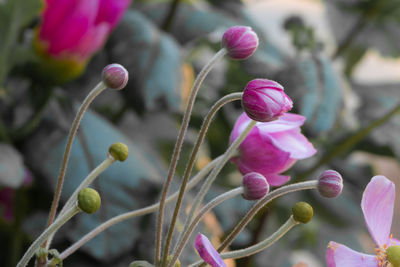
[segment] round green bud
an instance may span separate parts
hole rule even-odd
[[[400,246],[398,245],[393,246],[389,247],[386,251],[387,260],[391,263],[393,267],[400,267]]]
[[[134,261],[130,263],[129,267],[153,267],[155,266],[151,264],[146,261]]]
[[[174,265],[174,267],[181,267],[181,265],[179,259],[177,259]],[[167,264],[168,266],[171,261],[173,257],[173,255],[169,255],[167,258]]]
[[[78,205],[81,210],[89,214],[91,214],[97,211],[100,206],[101,202],[101,200],[100,196],[97,191],[91,188],[83,188],[78,194]]]
[[[129,150],[127,146],[123,143],[119,142],[111,145],[108,151],[111,156],[115,159],[121,161],[121,162],[126,160],[129,154]]]
[[[303,223],[307,223],[312,219],[313,215],[313,210],[312,206],[305,202],[297,202],[292,208],[293,217],[295,220],[295,221]]]

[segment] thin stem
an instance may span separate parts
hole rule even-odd
[[[400,112],[400,103],[395,107],[383,117],[373,121],[366,127],[356,132],[341,142],[335,145],[333,149],[329,151],[315,163],[313,167],[303,173],[299,175],[299,180],[310,175],[320,167],[328,162],[332,159],[348,150],[359,142],[367,136],[371,132],[376,128],[380,126],[389,120],[393,116]]]
[[[53,199],[48,220],[47,225],[47,229],[51,225],[54,219],[59,201],[63,184],[70,153],[73,141],[80,123],[85,112],[89,106],[96,96],[100,94],[106,87],[104,83],[100,82],[88,95],[84,100],[78,111],[76,116],[72,124],[68,137],[63,159],[62,164],[59,175],[55,193]],[[43,245],[43,247],[46,247],[46,241]]]
[[[277,241],[283,236],[291,229],[295,226],[300,224],[294,220],[292,215],[275,233],[274,233],[269,237],[262,241],[252,246],[242,249],[224,253],[220,254],[221,258],[224,259],[232,258],[233,259],[241,258],[253,255],[267,248],[273,244]],[[201,260],[189,265],[189,267],[195,267],[200,265],[204,262]]]
[[[168,267],[173,267],[176,261],[180,255],[189,238],[193,231],[205,214],[218,205],[224,201],[232,198],[238,195],[243,193],[244,191],[243,187],[238,187],[222,194],[212,200],[203,207],[196,216],[190,224],[187,230],[183,233],[183,237],[177,248],[175,253],[173,255],[172,259],[169,263]]]
[[[239,136],[230,146],[224,154],[222,159],[212,171],[209,175],[196,196],[185,223],[184,229],[178,239],[178,245],[183,239],[183,233],[187,230],[196,210],[200,204],[203,200],[205,195],[209,189],[216,178],[218,174],[226,163],[232,156],[236,151],[238,147],[248,134],[257,122],[252,120],[245,129]]]
[[[219,51],[216,54],[210,61],[201,71],[195,81],[191,91],[183,117],[181,126],[174,149],[169,168],[167,177],[163,187],[161,197],[159,211],[157,221],[156,240],[156,244],[155,263],[158,267],[161,259],[161,251],[162,233],[163,217],[165,205],[165,201],[167,196],[168,190],[172,181],[175,171],[183,141],[189,122],[192,110],[196,96],[201,85],[206,76],[214,65],[220,59],[226,54],[226,50],[224,48]]]
[[[228,246],[241,231],[250,221],[257,213],[261,208],[276,198],[289,193],[304,190],[313,189],[317,188],[318,183],[317,179],[313,181],[310,181],[292,184],[285,186],[279,188],[273,191],[268,194],[254,205],[240,221],[231,232],[225,239],[222,244],[217,248],[218,252],[220,252]]]
[[[67,201],[63,208],[61,210],[59,214],[59,216],[61,216],[76,203],[77,199],[77,196],[80,191],[88,186],[103,172],[113,163],[115,162],[115,159],[110,155],[97,167],[87,176],[73,193]],[[52,239],[54,235],[52,235],[48,238],[46,246],[47,250],[48,249],[51,243]]]
[[[180,0],[171,0],[173,1],[170,6],[170,8],[166,17],[165,18],[163,25],[163,27],[164,31],[168,32],[172,24],[174,16],[175,15],[178,8],[179,2],[180,4]]]
[[[193,149],[189,160],[187,164],[181,185],[178,198],[169,228],[165,245],[164,254],[164,258],[169,252],[170,244],[173,234],[175,227],[176,222],[182,202],[188,180],[193,168],[198,152],[203,141],[205,137],[210,124],[213,118],[219,109],[226,104],[236,100],[240,100],[243,94],[244,93],[233,93],[223,97],[216,102],[211,108],[204,120],[199,133],[197,140]]]
[[[26,252],[17,265],[17,267],[25,267],[28,263],[29,261],[43,242],[51,235],[54,233],[64,224],[71,218],[76,214],[81,211],[78,206],[75,205],[65,213],[65,214],[60,217],[43,232],[31,245]]]
[[[150,206],[137,210],[125,213],[115,217],[103,223],[80,239],[80,240],[73,244],[60,255],[60,259],[65,259],[83,245],[102,232],[112,226],[120,222],[139,216],[151,213],[155,211],[159,208],[159,202]],[[199,172],[196,176],[192,178],[188,185],[187,189],[189,190],[193,188],[217,163],[222,157],[222,155],[211,162]],[[166,204],[176,199],[178,195],[178,192],[176,192],[170,196],[166,200]]]

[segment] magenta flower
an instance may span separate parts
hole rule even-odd
[[[195,241],[195,245],[194,243],[195,248],[199,254],[200,257],[207,263],[213,267],[227,267],[227,266],[222,259],[217,251],[216,251],[207,237],[200,233],[196,237]]]
[[[244,193],[242,195],[244,199],[249,200],[257,200],[263,198],[269,191],[269,185],[265,177],[259,173],[255,172],[250,172],[243,176],[242,185],[244,189]]]
[[[274,81],[266,79],[254,79],[247,84],[244,90],[242,100],[242,104],[245,111],[248,116],[252,119],[257,121],[264,122],[271,121],[276,119],[284,113],[288,111],[292,108],[293,104],[292,100],[284,93],[284,88],[278,83]]]
[[[326,255],[327,267],[352,267],[356,266],[369,267],[374,267],[397,266],[398,262],[394,263],[393,259],[398,260],[400,255],[397,254],[398,250],[399,240],[394,239],[390,233],[395,199],[395,184],[383,176],[374,176],[367,186],[363,194],[361,205],[367,227],[371,235],[377,246],[375,250],[376,255],[370,255],[357,252],[341,244],[333,242],[329,243]],[[392,254],[394,250],[395,255]]]
[[[241,26],[233,26],[224,32],[222,39],[222,46],[228,51],[228,55],[233,59],[239,59],[237,60],[245,59],[251,56],[257,48],[259,43],[257,34],[253,31],[251,27]]]
[[[305,117],[296,114],[286,113],[274,121],[268,122],[258,122],[239,147],[239,155],[231,159],[238,167],[241,173],[244,174],[251,172],[257,172],[265,176],[269,184],[273,186],[279,186],[287,182],[291,176],[279,175],[288,169],[299,159],[304,159],[314,155],[316,151],[313,146],[300,131],[300,126],[304,123]],[[231,144],[252,120],[244,113],[237,119],[230,137]]]

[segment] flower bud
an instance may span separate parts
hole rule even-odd
[[[392,265],[394,267],[400,267],[400,246],[398,245],[397,245],[389,247],[386,251],[386,255],[388,260]]]
[[[97,211],[100,206],[101,202],[101,200],[100,196],[97,191],[91,188],[83,188],[78,194],[78,205],[81,210],[89,214],[91,214]]]
[[[106,86],[112,89],[119,90],[123,89],[126,85],[128,81],[129,76],[128,72],[122,65],[118,64],[111,64],[109,65],[108,65],[103,69],[102,76],[103,81]]]
[[[153,267],[155,266],[151,264],[146,261],[133,261],[135,262],[131,262],[129,266],[130,267]]]
[[[276,82],[271,80],[265,79],[256,79],[249,82],[246,86],[243,93],[242,101],[242,105],[247,115],[252,119],[256,121],[262,122],[266,122],[271,121],[276,119],[284,113],[288,111],[292,108],[293,104],[292,100],[285,94],[283,86]]]
[[[111,145],[108,151],[111,156],[116,160],[122,161],[121,162],[126,160],[129,154],[129,150],[127,146],[123,143],[119,142]]]
[[[312,206],[305,202],[297,202],[292,208],[292,212],[294,220],[298,222],[300,222],[304,224],[308,223],[312,218],[313,216],[313,210]]]
[[[228,50],[228,55],[233,59],[239,59],[237,60],[245,59],[252,55],[256,49],[258,45],[258,38],[256,33],[250,27],[242,26],[234,26],[225,31],[222,38],[222,47]]]
[[[243,176],[243,180],[242,182],[244,190],[244,192],[242,195],[244,199],[249,200],[257,200],[263,198],[269,191],[269,185],[266,178],[261,174],[256,172],[251,172]]]
[[[320,176],[318,180],[318,190],[320,194],[324,197],[329,198],[333,198],[338,196],[341,194],[343,187],[343,180],[340,174],[337,172],[333,170],[325,170]]]

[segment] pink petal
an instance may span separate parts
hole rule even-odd
[[[238,118],[236,121],[233,129],[230,136],[230,143],[237,139],[241,132],[245,131],[244,130],[247,126],[252,120],[247,116],[245,112],[243,112]]]
[[[312,144],[310,143],[304,135],[302,135],[299,128],[295,129],[282,132],[278,132],[270,133],[269,135],[272,141],[276,146],[285,151],[290,153],[290,158],[300,159],[304,159],[310,157],[316,153],[316,151]]]
[[[361,205],[364,215],[365,221],[371,235],[378,246],[388,245],[391,225],[392,221],[395,196],[395,184],[383,176],[374,176],[368,184],[363,194]]]
[[[109,25],[106,23],[102,23],[95,27],[89,29],[87,33],[74,48],[69,50],[69,52],[80,55],[83,58],[87,58],[89,57],[95,52],[101,48],[105,41],[108,36],[110,29]]]
[[[205,262],[209,264],[213,267],[227,267],[217,251],[214,248],[210,242],[207,237],[199,233],[196,238],[195,241],[195,249],[198,251],[199,255],[204,261]]]
[[[269,174],[266,178],[268,182],[271,186],[280,186],[286,183],[290,180],[290,176],[281,175],[277,174]]]
[[[329,242],[326,254],[326,259],[327,267],[378,267],[378,261],[375,259],[375,255],[370,255],[357,252],[341,244],[333,242]]]
[[[100,0],[99,12],[98,13],[95,24],[99,24],[105,22],[110,25],[110,31],[115,27],[122,17],[125,11],[128,7],[129,6],[131,1],[129,0]]]
[[[270,122],[262,123],[257,123],[256,127],[258,127],[263,133],[267,133],[280,132],[294,129],[298,128],[303,125],[306,118],[303,116],[297,114],[291,113],[285,113],[276,120]]]

